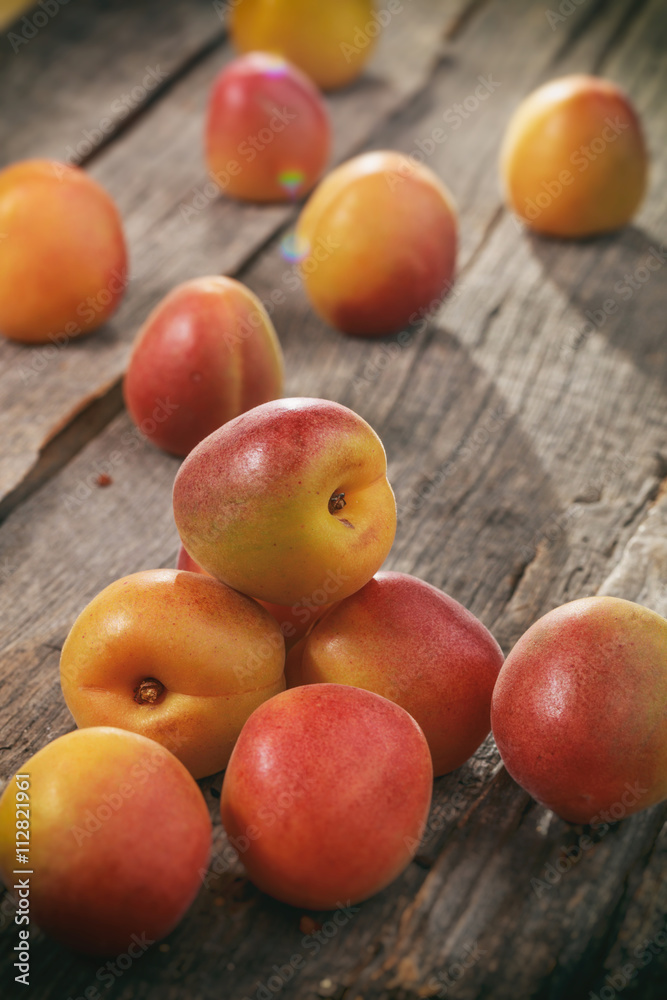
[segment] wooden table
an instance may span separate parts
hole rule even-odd
[[[0,47],[1,163],[39,154],[81,162],[113,194],[124,216],[133,261],[130,291],[113,321],[90,337],[59,348],[0,344],[0,709],[1,777],[5,779],[44,743],[73,727],[58,686],[58,653],[75,615],[108,582],[139,569],[173,565],[178,547],[169,494],[178,463],[139,440],[121,406],[120,384],[132,339],[150,307],[178,281],[207,273],[233,273],[267,300],[276,288],[287,293],[273,315],[287,357],[287,394],[326,396],[356,409],[376,428],[386,445],[399,508],[398,536],[387,566],[416,574],[461,600],[490,627],[506,650],[539,615],[569,599],[597,592],[625,596],[667,614],[667,267],[667,18],[662,0],[583,1],[565,5],[496,0],[403,0],[364,79],[328,100],[335,125],[337,162],[369,147],[414,151],[445,121],[446,137],[426,159],[457,197],[462,225],[458,283],[438,314],[404,343],[345,338],[315,319],[301,292],[286,288],[292,267],[280,251],[296,213],[291,207],[252,207],[208,196],[202,153],[202,120],[209,83],[233,53],[211,0],[71,1],[15,53],[5,37]],[[81,997],[90,986],[108,1000],[262,1000],[268,997],[391,1000],[432,996],[555,1000],[617,995],[653,1000],[667,996],[667,806],[656,807],[595,834],[595,844],[572,861],[582,831],[548,814],[511,781],[490,739],[467,766],[437,781],[427,835],[416,860],[394,885],[362,906],[339,928],[317,914],[319,941],[301,913],[265,898],[246,882],[240,864],[208,880],[187,918],[165,943],[153,946],[120,977],[95,978],[101,963],[73,955],[34,932],[31,988],[19,994],[12,968],[16,931],[7,895],[0,904],[1,993],[43,1000]],[[539,82],[577,70],[612,77],[628,90],[645,122],[653,161],[650,192],[634,224],[614,236],[574,243],[540,239],[522,231],[500,202],[497,160],[502,131],[517,102]],[[215,855],[226,848],[217,810],[221,775],[201,783],[215,819]],[[286,983],[291,956],[305,959]],[[106,489],[96,484],[101,472],[114,480]],[[474,98],[482,78],[488,96]]]

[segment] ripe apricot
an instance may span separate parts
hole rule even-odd
[[[630,221],[642,201],[647,183],[648,158],[639,119],[627,96],[612,82],[588,75],[574,75],[550,81],[533,92],[519,106],[508,124],[501,151],[501,172],[507,203],[528,226],[539,233],[563,237],[583,237],[618,229]]]

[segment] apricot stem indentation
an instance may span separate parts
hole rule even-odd
[[[139,704],[143,704],[154,705],[165,691],[164,685],[160,681],[153,678],[145,678],[134,690],[134,700]]]
[[[328,506],[329,513],[332,514],[345,508],[346,504],[344,491],[332,495],[329,501]]]

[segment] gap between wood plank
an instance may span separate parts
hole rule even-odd
[[[154,105],[169,92],[204,60],[223,45],[227,39],[227,32],[223,30],[219,35],[215,36],[176,68],[166,80],[157,86],[155,90],[149,93],[144,101],[124,118],[115,122],[116,128],[97,145],[93,149],[88,155],[80,157],[77,161],[79,166],[83,167],[87,166],[98,158],[100,154],[118,138],[139,122],[150,109]]]

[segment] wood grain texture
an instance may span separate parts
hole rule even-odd
[[[208,91],[215,74],[234,55],[228,44],[204,57],[158,101],[146,108],[139,121],[120,135],[94,159],[89,171],[115,198],[123,217],[130,250],[131,280],[128,293],[113,319],[89,337],[68,342],[65,336],[43,347],[25,347],[7,342],[0,343],[0,434],[5,442],[0,459],[0,502],[13,493],[38,463],[42,450],[71,420],[114,387],[123,374],[133,337],[150,310],[175,284],[186,279],[213,273],[235,274],[296,212],[291,205],[263,207],[238,203],[217,195],[203,163],[203,122]],[[391,21],[368,74],[352,86],[328,99],[336,138],[334,160],[351,155],[382,120],[395,113],[426,84],[448,26],[453,25],[464,4],[461,0],[411,0],[410,9]],[[91,115],[102,114],[106,105],[92,105]],[[33,135],[36,121],[28,119],[25,129]]]
[[[0,167],[19,159],[43,156],[78,163],[88,161],[162,92],[196,57],[224,40],[223,24],[210,0],[173,1],[166,5],[158,0],[116,0],[69,0],[54,13],[36,19],[32,16],[42,10],[36,5],[26,13],[29,25],[20,20],[6,28],[0,44],[0,93],[10,98],[3,103],[0,152]]]
[[[286,353],[289,393],[321,394],[352,406],[374,425],[386,443],[400,510],[398,538],[388,566],[421,575],[468,605],[508,647],[534,619],[562,601],[596,592],[619,594],[665,612],[666,430],[665,269],[655,271],[629,295],[619,290],[667,239],[665,79],[664,51],[667,27],[660,3],[586,3],[553,32],[540,5],[494,0],[476,10],[455,34],[426,85],[370,135],[369,145],[412,149],[488,76],[500,84],[428,159],[459,200],[463,237],[459,283],[429,324],[401,344],[396,338],[374,343],[342,337],[315,320],[300,291],[290,292],[274,314]],[[228,864],[216,810],[220,776],[202,784],[216,822],[214,868],[190,915],[163,947],[155,946],[103,995],[115,1000],[257,999],[295,954],[304,957],[304,967],[274,992],[291,1000],[331,996],[343,1000],[407,1000],[436,995],[462,998],[584,1000],[631,963],[633,976],[620,994],[650,1000],[664,998],[667,949],[655,944],[667,918],[667,806],[656,807],[607,829],[568,866],[583,830],[564,823],[536,804],[508,778],[490,739],[462,769],[437,781],[427,832],[415,862],[393,886],[359,908],[340,929],[321,914],[321,941],[299,929],[301,912],[274,903],[248,886],[239,863]],[[34,749],[72,726],[57,686],[58,650],[76,613],[101,587],[129,571],[173,563],[177,545],[169,493],[177,463],[141,442],[123,414],[32,497],[18,506],[0,529],[0,723],[3,777],[9,775]],[[495,158],[503,128],[518,99],[547,76],[590,67],[626,85],[647,124],[654,161],[652,191],[635,225],[612,237],[573,244],[536,239],[521,231],[500,206]],[[96,984],[99,964],[71,956],[48,941],[36,937],[32,996],[39,1000],[65,1000]],[[278,236],[239,275],[265,298],[291,275]],[[14,929],[8,922],[0,935],[0,982],[9,982]],[[619,311],[589,330],[586,314],[613,296]],[[108,470],[114,483],[102,490],[94,480]]]

